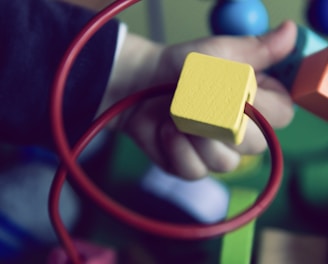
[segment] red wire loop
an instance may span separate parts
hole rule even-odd
[[[108,213],[133,226],[147,232],[166,237],[181,239],[203,239],[221,235],[238,228],[251,221],[265,211],[275,196],[279,188],[283,171],[283,162],[282,153],[279,142],[271,126],[257,110],[247,103],[245,107],[245,113],[256,123],[263,133],[267,141],[271,156],[272,164],[270,176],[266,187],[255,203],[249,208],[240,214],[228,220],[215,224],[206,226],[202,225],[180,225],[154,220],[134,212],[111,199],[90,180],[76,161],[78,156],[91,140],[115,117],[130,107],[145,100],[160,96],[173,94],[175,87],[169,86],[158,87],[141,91],[123,99],[114,105],[96,120],[73,148],[72,150],[68,143],[63,124],[62,108],[63,102],[63,95],[68,74],[75,59],[84,45],[102,26],[106,22],[118,13],[139,0],[118,0],[98,14],[94,19],[90,21],[77,37],[68,50],[62,61],[54,81],[51,100],[51,118],[54,137],[62,163],[58,170],[53,182],[49,198],[49,212],[54,228],[73,264],[83,263],[61,219],[59,212],[59,201],[61,189],[68,172],[79,187],[90,199]]]
[[[255,203],[245,211],[238,215],[228,220],[212,225],[207,226],[201,225],[179,225],[153,220],[138,214],[122,206],[110,198],[91,182],[76,162],[77,157],[97,133],[111,120],[123,111],[136,104],[144,100],[153,98],[157,96],[170,95],[174,92],[174,88],[158,87],[142,91],[126,98],[117,103],[98,118],[79,141],[71,152],[69,158],[63,158],[63,163],[58,171],[52,186],[49,203],[51,217],[54,227],[64,246],[71,256],[75,250],[74,246],[61,220],[58,208],[61,188],[66,178],[67,168],[72,175],[72,178],[85,193],[92,200],[105,211],[115,216],[119,219],[137,228],[157,235],[179,239],[202,239],[220,235],[238,228],[254,219],[264,212],[275,196],[280,185],[283,169],[283,160],[280,146],[272,128],[259,112],[247,103],[245,107],[245,113],[259,126],[266,138],[270,150],[272,163],[271,174],[266,187]],[[59,148],[65,148],[65,146],[59,146]],[[76,251],[75,255],[79,255]]]

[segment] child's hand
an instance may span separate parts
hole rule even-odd
[[[163,47],[149,42],[135,36],[129,36],[117,64],[103,106],[107,106],[111,102],[136,90],[167,83],[177,82],[186,55],[191,51],[195,51],[219,57],[247,63],[253,66],[256,72],[259,87],[254,105],[267,119],[273,127],[282,127],[288,124],[293,116],[293,110],[292,103],[288,94],[282,85],[276,80],[266,75],[262,71],[286,56],[293,48],[296,37],[296,26],[291,22],[286,22],[276,30],[262,37],[211,37],[173,46]],[[266,142],[257,127],[250,121],[244,141],[241,145],[237,146],[214,140],[197,137],[180,133],[175,127],[169,116],[169,109],[170,101],[168,96],[150,101],[135,109],[124,122],[124,129],[155,162],[171,173],[190,179],[195,179],[206,175],[210,171],[228,171],[233,169],[238,165],[241,154],[256,154],[266,149]]]

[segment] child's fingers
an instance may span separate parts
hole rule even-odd
[[[243,142],[239,145],[227,144],[231,149],[233,149],[242,155],[253,155],[258,154],[262,152],[266,149],[267,145],[266,141],[262,133],[255,123],[250,120],[248,124],[247,123],[247,128]]]
[[[297,30],[295,23],[290,21],[286,21],[277,28],[269,33],[259,37],[253,39],[254,43],[251,42],[248,44],[253,45],[253,52],[246,52],[245,62],[251,64],[255,70],[261,70],[265,69],[278,62],[290,53],[293,49],[295,45]]]
[[[210,171],[221,172],[225,172],[230,171],[234,169],[238,166],[240,159],[240,154],[222,142],[217,140],[205,138],[190,136],[189,139],[191,143],[195,149],[202,160]]]
[[[276,128],[280,128],[286,126],[292,119],[294,115],[293,103],[289,96],[287,96],[285,91],[278,92],[271,89],[258,89],[255,100],[254,105],[269,122],[272,126]]]
[[[187,179],[197,179],[207,175],[208,169],[206,165],[200,157],[195,149],[190,142],[188,136],[178,131],[174,124],[171,122],[167,122],[162,125],[160,133],[161,147],[163,156],[166,160],[166,170]]]
[[[171,50],[173,65],[177,65],[176,69],[179,70],[182,65],[181,63],[186,54],[191,51],[195,51],[213,56],[232,60],[250,64],[257,71],[263,70],[278,62],[290,53],[293,49],[295,45],[297,30],[296,24],[290,21],[286,21],[278,28],[262,36],[256,37],[241,37],[225,36],[213,37],[202,39],[189,43],[176,46]]]

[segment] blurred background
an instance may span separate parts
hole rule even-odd
[[[131,31],[150,37],[157,23],[163,27],[163,39],[168,43],[175,43],[209,35],[210,31],[208,20],[209,13],[216,1],[210,0],[181,0],[177,1],[171,0],[144,0],[134,6],[123,12],[119,17],[128,24]],[[270,25],[273,27],[278,25],[286,19],[292,19],[302,24],[306,23],[303,13],[306,7],[307,1],[302,0],[288,1],[276,0],[278,1],[263,0],[270,17]],[[158,12],[160,9],[161,15],[156,17],[151,15],[151,12]],[[152,21],[148,24],[149,18],[158,18]]]
[[[82,210],[80,220],[72,231],[73,235],[114,248],[120,256],[119,263],[134,264],[166,264],[170,263],[209,264],[217,263],[226,264],[306,264],[310,263],[319,264],[327,263],[328,235],[328,123],[295,105],[295,118],[288,127],[276,131],[283,149],[285,164],[283,183],[275,200],[264,214],[240,232],[232,233],[222,237],[201,241],[190,242],[167,239],[143,233],[103,213],[78,190],[72,198],[71,189],[67,190],[66,211],[73,214],[75,210]],[[204,199],[209,189],[219,192],[218,186],[224,186],[229,193],[232,202],[236,192],[240,203],[247,207],[263,189],[268,179],[270,168],[270,156],[266,153],[256,156],[244,156],[238,170],[225,174],[211,174],[209,183],[205,189],[193,189],[194,193],[187,193],[183,205],[163,199],[142,189],[142,184],[150,173],[161,175],[153,166],[146,155],[125,135],[118,133],[100,136],[95,144],[101,147],[86,160],[84,167],[95,182],[112,197],[124,205],[144,215],[164,221],[180,223],[201,223],[202,217],[193,215],[189,209],[194,203],[209,206],[220,206],[220,201],[210,197]],[[126,23],[130,31],[169,45],[197,38],[210,36],[209,15],[216,2],[212,0],[143,0],[119,14],[118,18]],[[46,153],[33,150],[14,151],[6,146],[1,150],[2,156],[1,172],[13,174],[14,185],[22,180],[20,175],[26,173],[26,167],[22,167],[23,171],[8,171],[7,164],[12,163],[16,165],[18,156],[30,156],[26,165],[33,175],[37,173],[42,177],[47,172],[49,180],[44,184],[48,189],[57,164],[52,156],[45,159]],[[300,0],[287,1],[281,0],[262,0],[269,14],[269,28],[274,28],[286,19],[291,19],[302,25],[309,26],[305,14],[310,1]],[[12,195],[17,203],[17,216],[26,206],[20,202],[26,199],[18,189],[17,194],[10,192],[7,199],[3,190],[0,202],[6,204],[10,201],[7,211],[1,212],[5,221],[12,211]],[[35,214],[29,206],[29,213],[32,228],[25,226],[28,221],[21,216],[18,227],[33,234],[34,239],[38,231],[44,236],[44,230],[32,229],[39,226],[34,220]],[[99,10],[107,4],[109,0],[68,0]],[[17,251],[10,252],[1,244],[4,256],[16,254],[23,246],[12,247],[12,238],[8,238],[6,232],[0,232],[0,241],[6,243]],[[32,197],[30,204],[34,204],[36,214],[41,215],[35,200],[42,200],[42,209],[46,208],[47,191],[43,191],[39,198]],[[48,166],[41,171],[39,166],[32,166],[35,159]],[[38,187],[28,179],[34,194],[34,189],[45,190],[41,183]],[[0,230],[7,228],[2,219]],[[44,218],[48,217],[44,209]],[[66,225],[73,225],[69,220]],[[35,177],[35,182],[41,182]],[[18,200],[19,195],[24,198]]]

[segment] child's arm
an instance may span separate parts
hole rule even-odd
[[[1,38],[0,57],[0,140],[14,143],[51,145],[52,139],[49,118],[49,97],[52,83],[61,59],[68,46],[76,35],[94,14],[87,10],[61,2],[44,0],[11,0],[9,1],[0,1],[0,34]],[[70,75],[66,90],[64,111],[67,131],[71,141],[75,141],[88,126],[93,119],[108,81],[116,48],[116,41],[119,28],[118,22],[113,20],[101,29],[90,41],[80,55]]]

